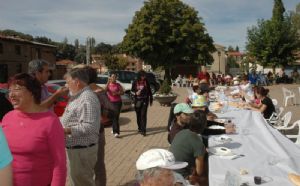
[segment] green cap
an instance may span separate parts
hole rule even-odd
[[[174,109],[174,114],[180,113],[180,112],[184,113],[189,114],[193,113],[194,111],[188,104],[184,103],[180,103],[176,105]]]

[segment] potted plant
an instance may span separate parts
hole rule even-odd
[[[153,95],[154,99],[160,103],[160,105],[165,106],[170,106],[172,102],[176,100],[177,96],[176,94],[172,92],[172,89],[170,85],[169,84],[167,79],[165,79],[162,84],[160,88],[157,93]]]

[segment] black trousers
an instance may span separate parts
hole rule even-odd
[[[113,133],[116,134],[120,134],[120,128],[119,121],[120,113],[122,105],[122,104],[121,100],[120,102],[112,102],[112,103],[114,107],[114,111],[112,113],[112,125]]]
[[[135,110],[137,118],[137,120],[138,130],[143,133],[146,133],[147,119],[148,100],[143,100],[141,105],[140,107],[136,107],[135,105]]]

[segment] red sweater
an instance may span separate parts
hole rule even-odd
[[[6,137],[8,144],[13,156],[13,178],[14,186],[46,186],[51,184],[51,186],[65,186],[66,178],[66,158],[65,147],[64,132],[61,123],[55,114],[51,111],[39,113],[24,113],[17,110],[13,110],[4,116],[2,123],[3,131]]]

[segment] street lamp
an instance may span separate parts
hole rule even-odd
[[[219,63],[219,75],[221,73],[220,70],[220,59],[221,53],[222,52],[218,51]]]

